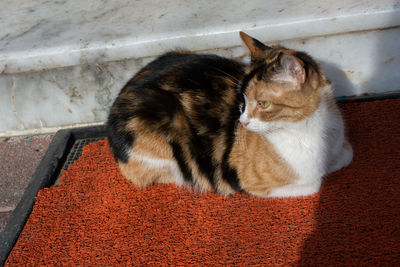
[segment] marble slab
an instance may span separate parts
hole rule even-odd
[[[0,75],[0,136],[22,135],[54,132],[61,128],[102,123],[106,120],[109,107],[119,91],[132,75],[153,58],[130,59],[104,63],[90,64],[25,73],[9,74]],[[379,93],[400,90],[400,76],[398,71],[400,67],[400,27],[395,29],[379,30],[339,35],[307,38],[280,42],[281,45],[308,52],[314,56],[321,64],[333,84],[336,96],[355,95]],[[220,55],[241,60],[248,60],[246,49],[240,46],[222,49],[211,49],[207,51]]]
[[[105,123],[111,103],[119,91],[132,75],[156,56],[164,52],[178,47],[200,52],[213,53],[240,60],[248,61],[248,55],[239,38],[238,31],[243,30],[266,43],[282,45],[307,52],[320,62],[334,86],[336,96],[343,96],[378,93],[400,90],[400,0],[389,1],[355,0],[343,1],[284,0],[214,1],[175,0],[161,1],[150,0],[134,1],[120,0],[116,1],[84,0],[33,0],[29,1],[15,0],[2,0],[0,4],[0,136],[25,135],[54,132],[59,129]]]
[[[400,0],[323,0],[319,1],[307,0],[248,0],[244,1],[214,0],[199,1],[195,0],[144,0],[140,1],[124,0],[111,1],[97,0],[86,1],[82,0],[1,0],[0,5],[0,73],[6,74],[42,70],[70,66],[136,58],[155,56],[169,49],[181,47],[193,50],[204,50],[236,46],[241,44],[237,32],[242,30],[254,35],[266,42],[280,41],[284,40],[392,27],[400,26]]]
[[[141,59],[131,59],[123,61],[111,62],[104,64],[83,65],[32,72],[0,75],[0,91],[5,93],[0,100],[0,136],[7,136],[29,134],[36,134],[54,132],[63,127],[85,126],[103,122],[107,117],[109,107],[119,91],[130,77],[146,62]]]

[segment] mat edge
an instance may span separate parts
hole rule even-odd
[[[35,199],[39,191],[44,188],[52,185],[56,179],[62,167],[71,148],[76,140],[83,139],[90,137],[101,137],[106,135],[106,128],[103,124],[99,126],[94,126],[61,130],[57,132],[50,144],[48,149],[39,164],[31,178],[29,183],[20,201],[8,220],[6,226],[0,234],[0,266],[3,267],[21,232],[22,231],[35,203]]]

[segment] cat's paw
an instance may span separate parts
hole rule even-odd
[[[276,188],[272,190],[268,197],[275,198],[295,197],[312,195],[313,194],[318,192],[320,188],[321,183],[319,182],[314,182],[316,183],[300,184],[291,184]]]

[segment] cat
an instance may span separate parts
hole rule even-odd
[[[110,109],[107,125],[109,145],[123,175],[139,187],[144,187],[157,183],[173,183],[193,188],[201,192],[213,190],[224,195],[229,195],[240,191],[259,197],[293,197],[310,195],[319,191],[323,176],[349,165],[353,156],[352,148],[345,135],[343,119],[335,101],[331,85],[322,69],[308,54],[278,46],[270,47],[240,31],[240,37],[250,52],[251,62],[247,65],[234,60],[208,54],[198,54],[179,50],[166,53],[145,66],[123,87]]]

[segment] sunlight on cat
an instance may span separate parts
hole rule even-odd
[[[352,161],[353,151],[345,135],[344,123],[332,91],[331,84],[318,64],[306,53],[277,46],[270,47],[242,32],[240,36],[251,54],[250,64],[245,65],[237,61],[209,54],[198,54],[180,50],[164,54],[141,69],[122,89],[111,108],[107,123],[109,143],[122,174],[136,186],[144,187],[157,183],[174,183],[182,187],[190,186],[199,193],[213,190],[226,196],[241,191],[260,197],[294,197],[310,195],[319,191],[324,176],[348,165]]]

